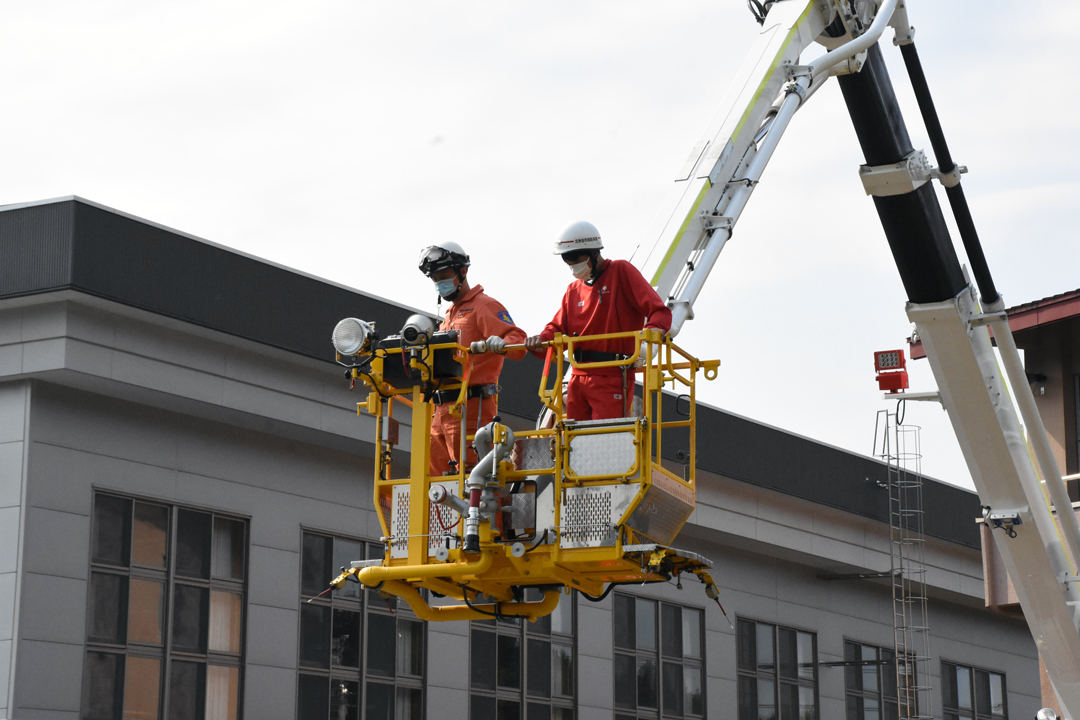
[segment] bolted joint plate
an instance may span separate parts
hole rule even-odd
[[[861,165],[859,172],[866,194],[879,197],[898,195],[914,192],[931,178],[931,168],[923,150],[915,150],[898,163],[874,166]]]

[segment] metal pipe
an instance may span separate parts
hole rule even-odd
[[[810,83],[810,77],[802,76],[795,81],[799,89],[790,88],[766,135],[744,174],[746,180],[732,195],[726,209],[726,215],[733,225],[738,219],[789,123],[802,101],[802,97]],[[691,314],[691,309],[727,241],[731,236],[731,227],[714,230],[693,272],[679,296],[672,304],[672,321],[670,337],[674,338]]]
[[[432,563],[420,565],[376,566],[363,568],[356,576],[364,585],[373,586],[385,581],[432,577],[458,577],[482,574],[490,568],[494,560],[494,550],[489,550],[482,553],[477,560],[467,562],[445,563]]]
[[[897,0],[885,0],[879,8],[874,20],[866,32],[853,40],[829,52],[815,60],[809,65],[813,79],[829,71],[832,67],[865,50],[877,42],[889,23],[897,4]]]
[[[1027,435],[1039,464],[1075,565],[1080,562],[1080,525],[1072,508],[1072,504],[1035,401],[1007,319],[990,323],[1007,374],[1023,419],[1028,429]],[[1002,312],[1004,304],[1000,298],[986,309],[990,312]]]
[[[1000,297],[991,275],[959,178],[958,172],[946,184],[946,191],[961,238],[980,292],[982,302],[987,305],[994,304]],[[940,171],[944,175],[950,175],[957,169],[951,156],[914,42],[901,45],[901,52]]]
[[[474,620],[485,619],[496,614],[513,617],[524,617],[531,621],[548,615],[556,609],[562,590],[552,590],[546,591],[542,600],[533,602],[519,602],[492,604],[473,604],[471,608],[466,605],[460,605],[433,607],[426,602],[415,587],[405,582],[393,581],[384,586],[387,591],[403,599],[420,619],[430,621]]]

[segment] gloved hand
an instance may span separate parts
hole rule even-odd
[[[489,351],[500,354],[505,353],[506,342],[503,338],[496,335],[491,335],[486,341],[487,346]]]

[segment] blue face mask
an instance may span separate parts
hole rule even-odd
[[[449,299],[456,294],[457,289],[454,283],[454,278],[443,280],[435,282],[435,288],[440,296],[445,299]]]

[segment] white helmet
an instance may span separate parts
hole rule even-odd
[[[420,255],[419,268],[425,275],[430,276],[436,272],[449,268],[459,269],[465,267],[469,267],[471,263],[468,255],[458,243],[451,241],[445,241],[425,248]]]
[[[568,226],[561,232],[555,245],[554,254],[559,255],[569,252],[584,250],[602,249],[603,245],[599,232],[593,224],[585,221],[579,221]]]

